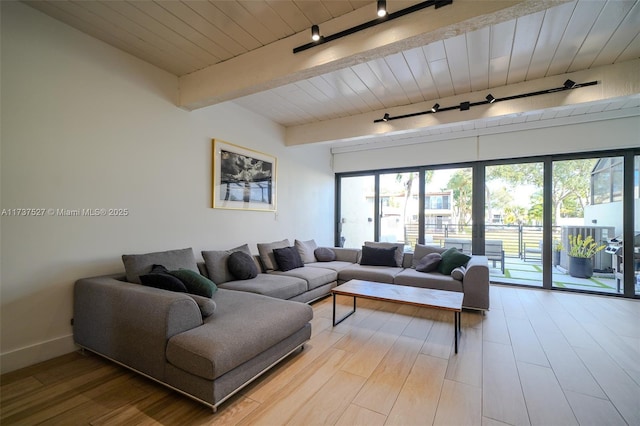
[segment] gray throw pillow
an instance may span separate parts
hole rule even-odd
[[[330,248],[326,247],[320,247],[314,250],[315,259],[316,258],[318,262],[330,262],[335,260],[336,259],[336,255],[334,251]]]
[[[452,278],[459,281],[463,281],[464,276],[466,271],[466,269],[463,265],[452,270],[451,275]]]
[[[436,271],[441,260],[442,256],[438,253],[431,253],[422,257],[418,263],[415,268],[417,272],[431,272]]]
[[[229,250],[211,251],[202,251],[201,253],[204,260],[208,275],[211,280],[218,285],[222,284],[226,282],[235,280],[236,279],[233,274],[229,271],[227,263],[228,257],[235,252],[243,252],[251,256],[250,250],[247,244]]]
[[[422,258],[426,255],[431,253],[435,253],[442,254],[446,249],[436,246],[416,244],[413,255],[412,263],[412,267],[415,268]]]
[[[257,277],[258,273],[258,268],[252,256],[242,251],[237,251],[228,256],[227,263],[228,271],[238,280],[245,280]]]
[[[306,241],[302,241],[295,239],[294,246],[298,251],[303,262],[308,263],[316,262],[316,258],[314,254],[315,249],[317,248],[317,243],[313,240]]]
[[[201,312],[202,317],[205,318],[212,315],[217,307],[215,302],[213,299],[201,296],[190,294],[189,296],[196,302]]]
[[[128,282],[141,284],[140,276],[151,272],[152,266],[155,264],[165,266],[168,270],[187,269],[195,272],[199,272],[197,264],[192,248],[148,253],[144,254],[122,255],[122,259],[124,264],[126,274],[126,278]]]

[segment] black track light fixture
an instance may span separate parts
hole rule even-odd
[[[312,25],[311,30],[311,37],[314,42],[316,42],[320,40],[320,35],[319,26],[317,25]]]
[[[454,0],[426,0],[403,9],[388,14],[386,4],[386,0],[377,0],[377,16],[373,19],[369,21],[341,31],[337,33],[328,35],[320,36],[318,25],[312,25],[312,36],[313,42],[308,43],[294,48],[292,53],[298,53],[323,44],[358,32],[372,27],[401,17],[421,10],[430,7],[437,9],[452,4]]]
[[[490,94],[486,96],[484,101],[471,102],[467,101],[462,102],[458,105],[445,107],[441,107],[437,102],[431,109],[424,111],[395,116],[391,116],[386,112],[383,118],[374,120],[374,123],[385,122],[393,120],[415,117],[417,116],[455,110],[465,111],[470,109],[471,107],[524,98],[541,95],[548,94],[585,87],[597,85],[599,81],[592,81],[584,83],[577,83],[571,80],[566,80],[563,86],[549,89],[526,93],[511,96],[496,98]]]
[[[377,3],[377,15],[382,18],[383,17],[387,15],[386,2],[386,0],[378,0]]]

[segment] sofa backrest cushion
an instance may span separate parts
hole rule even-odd
[[[127,281],[133,283],[141,284],[140,276],[151,272],[152,266],[155,264],[165,266],[168,270],[187,269],[198,272],[198,266],[192,248],[182,249],[142,254],[137,254],[121,255],[125,269]]]
[[[314,255],[318,262],[330,262],[336,260],[336,253],[333,249],[326,247],[319,247],[314,250]]]
[[[391,266],[402,267],[403,257],[404,245],[399,243],[379,242],[374,242],[368,241],[363,244],[368,247],[379,248],[395,248],[394,257],[395,261],[395,265],[388,265]]]
[[[269,243],[258,243],[257,246],[260,258],[261,261],[266,271],[272,271],[277,269],[278,267],[273,254],[273,249],[278,248],[283,248],[291,246],[288,239],[283,240]]]
[[[313,239],[308,241],[301,241],[296,239],[294,242],[294,246],[297,250],[301,258],[304,263],[312,263],[318,261],[314,253],[317,247],[316,243]]]
[[[234,275],[229,270],[227,262],[230,255],[235,252],[241,251],[251,256],[250,250],[247,244],[227,250],[209,251],[202,251],[201,253],[207,269],[209,278],[218,285],[226,282],[235,280]]]
[[[440,247],[427,245],[416,244],[413,255],[412,263],[411,267],[415,269],[418,264],[422,258],[426,255],[432,253],[436,253],[441,254],[446,250]]]

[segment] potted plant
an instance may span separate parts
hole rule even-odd
[[[554,266],[558,266],[560,263],[560,256],[563,249],[564,249],[562,243],[559,241],[555,240],[554,243],[553,248],[554,258],[553,262]]]
[[[596,253],[605,248],[605,245],[598,245],[594,240],[592,236],[588,236],[584,238],[580,235],[569,235],[569,253],[569,274],[574,277],[583,278],[589,278],[593,275],[592,262],[592,258]]]

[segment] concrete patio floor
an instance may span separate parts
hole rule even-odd
[[[538,287],[542,287],[542,264],[539,260],[528,261],[524,261],[518,258],[506,258],[504,275],[501,270],[499,261],[494,268],[493,263],[489,261],[490,271],[490,278],[491,282],[500,283],[525,285]],[[595,291],[613,294],[617,293],[617,285],[613,274],[595,273],[590,279],[572,277],[563,268],[553,267],[552,278],[553,286],[559,288],[567,288],[581,290]]]

